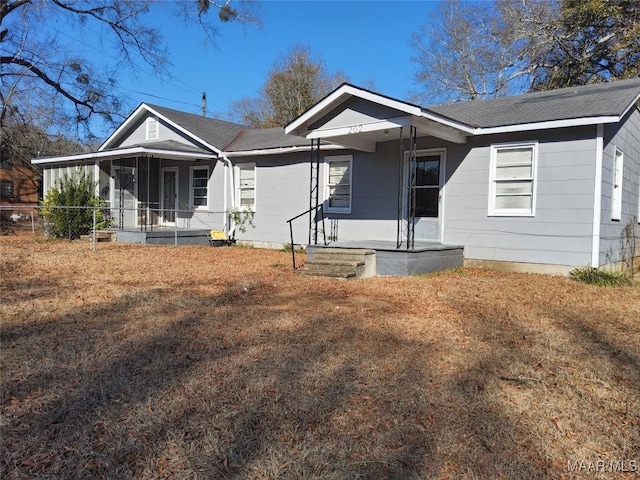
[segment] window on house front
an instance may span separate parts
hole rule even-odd
[[[535,186],[537,155],[537,143],[523,144],[495,145],[491,146],[491,162],[489,208],[489,215],[533,216],[535,212]]]
[[[326,212],[343,213],[350,213],[351,209],[351,199],[352,195],[351,188],[352,156],[348,155],[325,157],[327,175],[326,173],[326,197],[327,195],[326,208]]]
[[[0,197],[3,198],[9,199],[14,197],[14,184],[12,180],[1,180],[0,183]]]
[[[8,157],[7,159],[5,154],[4,158],[0,158],[0,169],[10,170],[13,169],[13,160],[9,158]]]
[[[190,174],[190,199],[191,207],[197,209],[206,209],[208,206],[208,189],[209,167],[192,167]]]
[[[150,117],[146,119],[146,140],[154,140],[158,139],[159,135],[159,123],[156,117]]]
[[[237,204],[240,209],[255,212],[256,210],[256,169],[255,164],[242,164],[237,166]]]
[[[415,190],[415,211],[414,213],[416,217],[438,217],[440,182],[441,155],[429,155],[416,158],[416,169],[415,173],[416,177]]]
[[[615,152],[613,178],[612,196],[611,219],[616,221],[621,220],[622,212],[622,190],[624,166],[623,167],[624,156],[623,152],[616,147]]]

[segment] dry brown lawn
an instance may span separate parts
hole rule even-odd
[[[253,249],[194,247],[150,247],[100,243],[96,253],[85,243],[50,242],[15,236],[0,238],[1,441],[0,477],[8,479],[125,478],[192,479],[246,478],[399,479],[456,478],[485,479],[574,478],[639,478],[632,470],[640,467],[640,287],[593,288],[564,278],[462,269],[428,277],[380,278],[348,282],[297,276],[291,271],[289,253]],[[581,471],[569,471],[568,462],[583,462]],[[606,469],[628,469],[614,475]]]

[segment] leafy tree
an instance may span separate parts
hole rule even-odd
[[[96,228],[103,228],[108,226],[109,222],[105,217],[104,212],[105,202],[95,195],[95,184],[91,175],[86,173],[82,170],[78,170],[73,176],[66,175],[59,179],[56,186],[48,191],[42,204],[43,208],[40,212],[44,220],[49,235],[60,238],[75,239],[92,231],[93,227],[94,209],[89,207],[95,207],[96,221]]]
[[[72,123],[86,130],[92,117],[98,116],[113,123],[123,107],[117,87],[117,79],[126,69],[133,74],[140,64],[149,64],[158,75],[168,74],[169,65],[160,32],[148,25],[147,16],[153,0],[0,0],[0,100],[2,104],[0,122],[3,126],[9,117],[20,118],[24,123],[35,124],[43,115],[57,119],[61,132]],[[172,4],[188,23],[198,22],[209,39],[217,34],[216,24],[207,22],[205,15],[211,6],[219,11],[218,20],[224,22],[235,21],[244,22],[257,21],[251,10],[252,0],[237,0],[232,5],[230,0],[218,4],[213,0],[180,0]],[[105,43],[105,53],[121,60],[113,66],[99,66],[75,53],[65,29],[72,26],[89,35],[98,35]]]
[[[297,45],[273,64],[258,97],[241,99],[232,103],[233,116],[240,122],[250,126],[261,128],[280,127],[285,126],[346,80],[344,74],[340,72],[332,74],[328,73],[323,60],[319,57],[314,57],[307,47]]]
[[[599,82],[619,78],[630,78],[640,75],[640,2],[635,0],[563,0],[559,23],[559,34],[554,40],[553,47],[542,57],[533,81],[533,89],[550,89]]]
[[[534,89],[543,89],[582,84],[638,75],[640,62],[640,2],[633,0],[497,0],[491,2],[464,2],[460,0],[441,2],[434,21],[420,27],[420,31],[412,35],[411,44],[416,53],[413,58],[418,67],[415,79],[420,88],[415,97],[433,103],[443,101],[478,99],[521,93]]]

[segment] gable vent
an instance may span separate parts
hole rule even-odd
[[[158,134],[159,128],[159,123],[157,118],[153,117],[149,117],[146,121],[146,140],[154,140],[158,139],[159,133]]]

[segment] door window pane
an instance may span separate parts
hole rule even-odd
[[[424,156],[417,158],[415,173],[416,177],[415,196],[415,206],[414,217],[438,217],[439,210],[440,172],[440,155],[432,155],[430,156]]]
[[[439,186],[439,175],[440,160],[438,155],[434,157],[422,157],[417,160],[416,167],[416,186]]]

